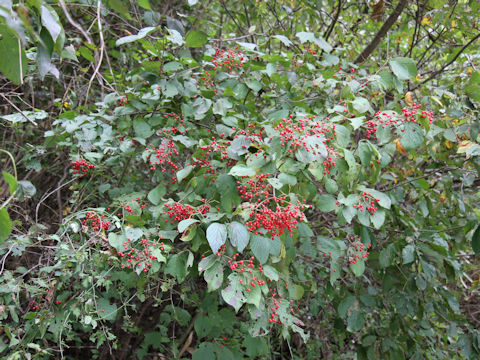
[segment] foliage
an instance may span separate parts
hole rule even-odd
[[[140,358],[242,359],[247,358],[424,359],[477,358],[480,352],[479,321],[470,310],[478,297],[479,208],[477,182],[479,167],[478,87],[480,77],[473,64],[477,55],[467,46],[450,46],[451,42],[468,43],[477,2],[463,2],[447,13],[445,0],[424,1],[409,5],[374,54],[381,60],[358,65],[351,63],[377,31],[386,6],[380,0],[371,10],[360,2],[336,1],[197,3],[116,0],[105,2],[28,2],[24,5],[0,2],[0,45],[22,60],[7,67],[0,58],[0,70],[5,76],[7,109],[1,117],[4,143],[2,152],[4,193],[0,214],[1,281],[0,285],[1,353],[5,359],[32,358]],[[12,96],[25,78],[23,99]],[[35,100],[27,111],[28,93]],[[360,14],[366,9],[373,19]]]

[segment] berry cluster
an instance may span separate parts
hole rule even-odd
[[[149,147],[145,148],[146,153],[147,152],[150,166],[150,170],[156,170],[157,168],[161,170],[161,172],[165,172],[169,170],[174,173],[178,170],[178,166],[172,161],[172,156],[178,156],[179,152],[175,143],[175,142],[170,139],[166,138],[162,138],[160,144],[155,148],[152,143]]]
[[[418,116],[422,119],[428,119],[428,123],[432,124],[434,117],[433,112],[429,112],[424,110],[417,116],[417,111],[421,106],[421,104],[413,104],[412,109],[402,108],[402,114],[399,114],[393,111],[391,112],[383,112],[379,111],[374,115],[374,119],[369,120],[365,123],[367,127],[366,134],[367,139],[377,139],[377,130],[380,125],[383,128],[390,126],[398,127],[402,133],[406,130],[401,126],[407,122],[417,123],[422,126],[422,121],[419,121]]]
[[[369,193],[363,192],[359,203],[355,205],[352,206],[362,212],[366,210],[373,216],[378,209],[376,205],[380,199],[376,198],[373,197],[371,193]]]
[[[296,224],[304,220],[305,216],[303,210],[311,206],[304,205],[297,201],[297,205],[292,205],[285,196],[275,196],[273,192],[273,187],[268,181],[270,173],[256,175],[254,178],[249,179],[243,184],[237,180],[237,189],[241,198],[248,202],[247,208],[250,210],[250,220],[245,223],[251,233],[260,234],[262,228],[273,238],[281,235],[287,231],[290,233],[297,228]]]
[[[143,238],[138,241],[134,242],[129,238],[122,244],[124,251],[118,253],[119,258],[122,262],[120,267],[127,269],[131,269],[139,273],[141,271],[145,273],[153,266],[153,262],[158,260],[159,254],[155,254],[159,252],[162,254],[165,250],[165,246],[163,242],[158,243],[148,238]],[[138,249],[134,246],[141,247]]]
[[[218,92],[213,78],[216,72],[219,71],[228,72],[229,74],[233,74],[235,69],[242,68],[243,64],[247,62],[248,58],[239,50],[238,51],[238,46],[233,49],[229,49],[225,50],[221,49],[218,49],[212,59],[213,71],[204,71],[200,78],[200,82],[205,86],[212,89],[216,96]]]
[[[206,204],[201,205],[200,207],[196,208],[190,205],[184,205],[180,203],[176,202],[172,204],[163,204],[166,209],[162,214],[168,216],[168,219],[165,219],[165,222],[169,222],[170,218],[170,224],[174,225],[174,221],[180,221],[191,218],[196,215],[200,214],[204,215],[210,211],[210,205]]]
[[[348,262],[351,265],[355,264],[358,259],[367,258],[369,254],[368,250],[371,248],[371,244],[365,247],[358,237],[350,237],[349,240],[350,242],[347,250]]]
[[[83,159],[79,160],[78,160],[71,163],[72,165],[72,169],[74,170],[74,174],[78,174],[82,176],[86,175],[91,169],[96,169],[96,166],[87,162]]]
[[[89,230],[89,228],[95,231],[105,230],[105,231],[109,230],[111,224],[110,221],[104,221],[103,219],[105,218],[105,214],[102,214],[101,217],[97,215],[93,212],[87,212],[85,218],[82,222],[83,227],[85,232]]]
[[[118,101],[118,105],[122,106],[127,104],[128,100],[128,94],[124,96],[119,100]]]

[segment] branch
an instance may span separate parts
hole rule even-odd
[[[38,125],[34,120],[30,119],[27,115],[23,113],[21,109],[19,108],[13,103],[2,93],[0,93],[0,96],[6,101],[17,111],[27,120],[35,126],[39,126]]]
[[[390,16],[382,26],[373,39],[362,52],[355,60],[354,63],[357,64],[364,62],[370,55],[380,43],[387,33],[392,26],[403,11],[407,4],[409,0],[401,0]]]
[[[328,41],[328,39],[333,31],[334,28],[337,22],[341,11],[342,5],[342,0],[338,0],[338,4],[337,11],[329,27],[325,33],[324,36],[325,41]]]
[[[85,100],[85,106],[87,105],[89,92],[93,81],[94,79],[97,75],[103,59],[104,51],[105,44],[103,36],[103,31],[101,21],[101,0],[98,0],[97,7],[97,17],[98,27],[100,42],[100,54],[94,71],[89,81],[86,93]],[[100,81],[100,84],[103,85],[103,81]],[[102,98],[103,100],[103,95]]]
[[[480,37],[480,33],[478,33],[475,37],[471,39],[468,43],[464,45],[452,59],[444,65],[438,70],[433,72],[429,77],[420,83],[417,87],[431,80],[441,73],[449,66],[456,61],[456,60],[463,52],[463,51]]]

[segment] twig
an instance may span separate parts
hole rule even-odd
[[[449,66],[456,61],[457,58],[461,55],[463,51],[480,37],[480,33],[478,33],[475,37],[471,39],[468,43],[464,45],[450,61],[445,64],[438,70],[433,72],[428,78],[423,81],[415,88],[413,90],[417,88],[419,86],[431,80],[441,73]]]
[[[0,96],[6,101],[17,111],[27,120],[35,126],[38,126],[38,124],[23,113],[21,109],[19,108],[13,103],[2,93],[0,93]]]
[[[47,194],[47,195],[42,196],[36,207],[35,214],[35,218],[37,224],[38,222],[38,211],[40,206],[49,196],[58,191],[63,187],[71,183],[77,179],[78,178],[74,178],[61,185]]]
[[[101,21],[101,0],[98,0],[97,5],[97,20],[100,42],[100,53],[98,61],[93,74],[92,75],[89,81],[86,93],[85,102],[85,106],[87,105],[89,92],[94,79],[97,75],[103,59],[105,44],[103,36],[103,31]],[[103,85],[103,81],[101,79],[99,84]]]
[[[332,33],[337,22],[342,8],[342,0],[338,0],[338,5],[337,10],[333,19],[332,20],[332,21],[325,33],[324,36],[325,41],[328,41],[328,39]]]

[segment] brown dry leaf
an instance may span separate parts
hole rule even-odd
[[[372,6],[373,12],[371,18],[371,19],[376,21],[381,20],[385,10],[384,1],[382,0],[380,0],[375,3],[370,3],[371,8]]]

